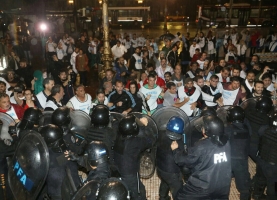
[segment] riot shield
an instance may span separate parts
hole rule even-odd
[[[177,116],[183,119],[184,123],[184,135],[185,133],[184,142],[186,144],[191,144],[190,139],[191,141],[190,134],[190,122],[188,117],[184,111],[178,108],[174,107],[162,107],[153,113],[152,117],[156,123],[158,127],[159,130],[166,130],[166,127],[168,122],[171,117],[176,116]]]
[[[70,112],[71,122],[70,130],[71,129],[79,129],[88,130],[89,126],[90,128],[91,123],[91,119],[89,115],[85,112],[80,110],[74,110]]]
[[[191,129],[190,127],[191,131],[190,129],[191,136],[191,140],[190,142],[192,143],[189,143],[189,140],[187,145],[190,147],[195,146],[193,145],[203,137],[201,129],[203,125],[203,120],[202,120],[203,118],[199,116],[198,117],[194,117],[190,122],[190,125]]]
[[[0,139],[3,140],[8,140],[12,141],[12,138],[8,132],[9,128],[9,127],[11,124],[15,124],[15,122],[13,118],[9,115],[5,113],[0,112]]]
[[[110,112],[110,120],[109,127],[117,131],[118,130],[118,126],[120,121],[124,116],[123,114],[115,112]]]
[[[44,126],[52,123],[52,115],[53,111],[45,111],[43,112],[42,113],[42,114],[39,120],[39,126]]]
[[[9,163],[8,178],[9,185],[14,196],[18,200],[25,200],[36,199],[43,186],[48,173],[49,167],[49,154],[47,146],[44,140],[38,132],[30,130],[29,132],[23,136],[19,142],[13,157]]]
[[[156,146],[154,146],[150,149],[149,149],[145,151],[141,154],[140,161],[140,177],[143,178],[151,178],[155,171],[156,148]],[[156,141],[158,137],[158,128],[154,120],[150,116],[137,112],[131,113],[137,117],[137,118],[141,118],[143,117],[147,118],[148,122],[148,124],[146,127],[146,134],[140,131],[138,136],[150,137],[149,136],[149,134],[151,134],[150,138],[156,138],[155,142],[154,140],[153,142],[153,146],[154,145]]]
[[[74,110],[70,112],[71,122],[69,126],[70,130],[75,136],[83,138],[83,139],[86,138],[87,131],[91,125],[91,119],[89,115],[85,112],[80,110]]]
[[[100,183],[94,180],[93,180],[91,181],[90,181],[85,184],[75,193],[71,199],[72,200],[81,200],[85,199],[90,200],[96,200],[96,194],[98,189],[100,185]]]
[[[227,124],[227,110],[231,107],[233,106],[227,106],[229,105],[221,107],[215,112],[217,112],[217,116],[222,120],[225,125]]]
[[[255,109],[257,100],[260,98],[258,97],[255,97],[247,99],[240,104],[240,108],[241,106],[244,110],[251,109]]]

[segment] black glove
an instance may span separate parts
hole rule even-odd
[[[80,159],[80,155],[79,157],[76,153],[69,151],[68,152],[68,157],[66,158],[68,158],[72,161],[77,161],[77,163]]]
[[[222,97],[222,94],[220,93],[218,93],[214,95],[213,103],[214,102],[215,103],[218,99]]]

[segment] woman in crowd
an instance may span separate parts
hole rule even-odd
[[[36,95],[42,91],[44,90],[43,83],[43,74],[40,70],[36,70],[33,75],[34,77],[34,78],[31,83],[32,83],[32,90],[33,90],[35,95]]]
[[[16,92],[14,92],[14,96],[16,101],[19,106],[23,107],[24,110],[26,110],[31,107],[36,107],[35,104],[34,100],[33,99],[33,93],[31,89],[25,89],[24,93],[24,97],[23,99],[18,97],[18,93]]]
[[[87,86],[87,83],[86,72],[89,71],[88,63],[88,59],[85,53],[84,55],[83,52],[80,48],[78,56],[76,58],[76,68],[78,72],[80,75],[80,84],[84,84],[82,85]]]

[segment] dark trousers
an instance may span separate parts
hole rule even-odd
[[[258,146],[259,142],[259,134],[258,136],[257,132],[253,132],[250,139],[250,144],[249,155],[254,162],[256,163],[257,159]]]
[[[254,196],[261,196],[264,192],[265,187],[267,187],[267,200],[276,200],[277,198],[277,167],[276,163],[275,165],[270,164],[259,158],[257,160],[257,165],[255,178],[254,189],[254,193],[253,191]]]
[[[245,159],[232,159],[231,161],[232,171],[234,175],[237,189],[240,193],[240,200],[248,200],[250,196],[250,191],[249,193],[250,187],[250,175],[248,169],[248,160],[247,158]]]
[[[88,72],[84,71],[79,71],[80,79],[80,84],[84,84],[82,85],[87,86],[87,82],[86,73]]]
[[[221,190],[222,191],[221,194],[214,194],[207,190],[201,189],[203,188],[198,188],[192,185],[189,182],[183,186],[178,192],[176,198],[176,200],[228,200],[229,198],[229,194],[230,186],[222,187]]]
[[[170,200],[169,194],[169,190],[172,194],[174,200],[178,191],[182,186],[183,184],[182,177],[181,173],[171,173],[165,172],[157,168],[157,172],[159,177],[160,177],[161,181],[159,189],[159,200]]]
[[[137,174],[127,175],[122,175],[122,179],[126,184],[131,195],[131,199],[134,200],[146,200],[146,192],[145,187],[141,181],[140,180],[138,172]]]

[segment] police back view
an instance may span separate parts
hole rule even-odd
[[[147,149],[152,147],[153,141],[156,139],[152,138],[150,133],[149,136],[150,137],[138,136],[139,132],[141,136],[142,135],[147,135],[145,128],[146,124],[142,125],[140,121],[135,116],[131,114],[126,116],[119,122],[119,126],[118,128],[119,134],[116,141],[115,146],[115,163],[121,175],[123,181],[127,184],[130,191],[132,200],[146,200],[146,193],[145,188],[141,181],[139,177],[140,157],[141,152]]]
[[[253,197],[255,200],[262,199],[263,194],[265,186],[267,186],[267,200],[277,200],[277,190],[276,186],[277,180],[277,128],[277,111],[271,116],[271,120],[270,127],[266,129],[260,140],[256,172],[256,176],[254,184],[254,188]]]
[[[114,154],[113,152],[114,144],[116,137],[116,131],[109,127],[108,127],[110,120],[110,116],[109,109],[107,106],[99,104],[94,107],[91,114],[91,119],[92,125],[88,131],[86,140],[89,144],[92,141],[103,141],[106,146],[107,146],[108,150],[108,156],[109,154],[111,164],[115,163],[114,162]]]
[[[260,98],[259,98],[256,104],[255,108],[246,108],[245,113],[246,117],[249,122],[252,129],[252,132],[250,138],[250,148],[249,155],[255,163],[258,149],[258,145],[260,136],[262,135],[269,124],[269,119],[268,114],[269,112],[272,108],[272,100],[268,97],[264,96]]]
[[[244,110],[238,106],[230,107],[227,111],[227,119],[228,123],[225,129],[225,133],[229,136],[230,140],[231,148],[231,161],[232,171],[235,178],[236,187],[240,193],[240,200],[248,200],[250,197],[250,175],[248,169],[248,156],[250,141],[250,135],[247,126],[243,124],[245,116]]]
[[[156,158],[157,168],[157,172],[161,180],[159,191],[159,200],[169,200],[170,198],[168,195],[169,189],[171,192],[173,197],[175,197],[178,191],[183,185],[182,176],[180,168],[174,161],[172,153],[171,146],[172,141],[177,141],[180,148],[180,150],[184,150],[184,144],[182,138],[184,131],[184,121],[179,117],[172,117],[167,124],[167,131],[159,131],[159,135],[158,140]]]
[[[231,179],[231,170],[230,155],[231,151],[229,142],[227,136],[224,135],[224,124],[217,116],[205,116],[203,119],[203,124],[202,131],[205,138],[196,143],[194,147],[188,149],[188,154],[186,155],[178,148],[178,144],[176,141],[172,142],[171,149],[172,147],[175,162],[179,165],[185,165],[189,168],[192,168],[192,173],[187,182],[177,193],[176,199],[179,200],[220,199],[229,199],[229,194]]]
[[[70,109],[68,107],[64,106],[62,107],[60,107],[55,110],[52,115],[52,123],[60,128],[63,132],[63,137],[65,144],[66,142],[67,149],[77,154],[79,154],[83,153],[86,144],[87,144],[83,135],[79,134],[75,131],[73,131],[69,130],[71,121],[70,113]]]
[[[80,180],[78,176],[78,167],[75,162],[67,161],[64,156],[64,153],[67,149],[66,145],[63,140],[63,133],[61,129],[57,126],[52,124],[50,124],[41,128],[40,132],[46,143],[48,147],[49,153],[50,163],[48,175],[46,180],[47,186],[48,195],[50,196],[52,200],[62,200],[61,191],[62,182],[66,174],[66,170],[67,166],[70,170],[75,186],[80,185]]]

